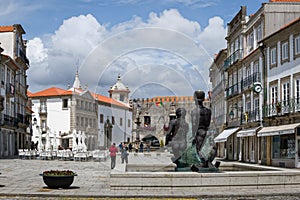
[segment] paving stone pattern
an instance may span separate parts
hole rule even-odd
[[[158,189],[154,190],[110,190],[110,159],[101,162],[89,161],[70,161],[48,160],[33,160],[11,159],[0,159],[0,199],[76,199],[101,199],[106,200],[133,199],[137,200],[148,199],[168,199],[177,200],[181,199],[194,200],[198,199],[235,200],[277,200],[281,199],[288,200],[300,200],[300,189],[294,188],[275,189],[269,188],[262,190],[255,189],[215,190],[200,191],[182,190],[163,190]],[[47,188],[39,174],[46,170],[52,170],[64,170],[66,169],[75,171],[78,175],[69,189],[51,189]],[[120,157],[117,157],[117,166],[122,166]],[[138,160],[138,162],[143,162],[143,160]],[[134,162],[133,159],[128,162]]]

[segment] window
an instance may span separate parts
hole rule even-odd
[[[296,37],[295,38],[295,49],[294,47],[295,51],[295,55],[296,55],[300,54],[300,35]]]
[[[100,123],[104,123],[104,115],[102,114],[100,114]]]
[[[295,142],[294,135],[284,135],[278,136],[280,135],[275,135],[274,137],[273,135],[272,156],[274,158],[294,158],[295,156]]]
[[[262,38],[262,25],[260,24],[257,28],[257,33],[256,38],[257,36],[257,41],[260,41]]]
[[[125,95],[121,94],[120,95],[120,101],[124,101],[125,99]]]
[[[144,116],[144,126],[146,127],[151,125],[151,120],[150,116]]]
[[[282,86],[282,102],[284,106],[290,105],[289,104],[289,99],[290,93],[289,82],[285,82],[287,83],[283,83]]]
[[[62,99],[62,107],[64,108],[68,108],[68,99]]]
[[[123,126],[123,118],[120,118],[120,126]]]
[[[253,50],[254,44],[254,33],[253,32],[249,34],[251,35],[248,36],[248,49],[249,47],[248,51],[249,51]]]
[[[273,86],[272,88],[271,86],[271,103],[274,104],[277,102],[278,102],[278,98],[277,94],[278,96],[278,91],[277,86]]]
[[[131,121],[132,120],[128,119],[128,122],[127,126],[130,127],[131,127]]]
[[[1,87],[4,87],[5,79],[5,68],[2,64],[1,67],[1,76],[0,74],[1,78],[0,76],[1,80]]]
[[[298,78],[297,80],[296,78],[295,85],[295,103],[299,104],[300,102],[300,78]]]
[[[271,49],[270,54],[270,59],[271,65],[275,65],[276,64],[277,56],[277,52],[275,51],[277,51],[276,47],[275,47]]]
[[[113,115],[112,117],[112,123],[114,126],[115,123],[115,119]]]
[[[281,48],[282,53],[281,51],[282,60],[284,60],[288,59],[288,42],[284,42],[286,43],[283,43],[281,47],[282,49]]]

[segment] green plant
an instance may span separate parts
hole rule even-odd
[[[51,170],[49,171],[45,171],[44,170],[43,175],[50,176],[72,176],[76,175],[76,173],[70,170]]]

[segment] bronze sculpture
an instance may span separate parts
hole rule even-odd
[[[168,126],[166,138],[167,137],[166,145],[170,145],[172,149],[172,151],[174,155],[174,161],[178,159],[186,148],[187,147],[187,143],[186,139],[188,130],[189,130],[189,126],[187,122],[185,121],[186,111],[184,108],[180,108],[176,109],[176,119],[170,121],[169,128]]]
[[[192,137],[188,144],[186,149],[182,153],[182,154],[177,157],[175,155],[175,161],[173,162],[177,164],[177,170],[187,170],[187,169],[198,172],[217,171],[218,169],[212,163],[216,155],[216,151],[217,149],[214,143],[213,139],[213,135],[207,135],[207,132],[210,125],[211,115],[211,110],[203,105],[203,102],[205,98],[205,93],[202,91],[194,91],[194,98],[196,107],[191,113],[192,133]]]

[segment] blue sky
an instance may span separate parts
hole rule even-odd
[[[34,92],[53,86],[64,88],[73,83],[75,73],[77,68],[83,85],[87,84],[90,89],[106,95],[109,88],[116,80],[118,74],[120,74],[124,83],[131,89],[131,95],[139,97],[150,97],[160,95],[189,95],[195,89],[209,90],[208,69],[212,62],[213,55],[226,46],[226,25],[240,9],[241,5],[246,5],[248,15],[256,12],[264,1],[258,0],[213,0],[209,1],[197,0],[96,0],[0,0],[0,25],[21,24],[27,33],[23,37],[28,40],[27,54],[31,62],[28,74],[29,89]]]

